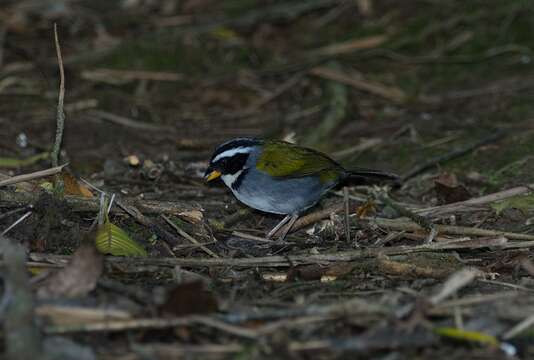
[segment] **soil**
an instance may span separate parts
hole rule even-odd
[[[65,126],[59,164],[69,164],[60,174],[0,187],[0,229],[5,242],[24,247],[34,303],[25,308],[31,321],[20,326],[36,327],[45,356],[132,359],[158,358],[219,359],[422,359],[533,358],[534,265],[531,239],[519,240],[514,234],[532,235],[533,201],[528,184],[534,183],[534,140],[532,7],[527,1],[395,1],[379,0],[341,1],[213,0],[163,1],[3,1],[0,12],[0,179],[51,168],[49,155],[54,143],[60,77],[52,24],[57,23],[65,75]],[[376,187],[354,186],[334,190],[305,215],[348,203],[348,217],[342,211],[330,212],[289,235],[281,244],[263,238],[281,218],[245,208],[221,182],[206,184],[203,175],[215,146],[236,136],[283,139],[326,152],[349,169],[356,167],[383,169],[401,175],[402,186],[386,187],[393,206],[378,195]],[[39,286],[67,286],[44,280],[53,271],[71,271],[65,265],[81,245],[92,244],[99,234],[111,234],[110,223],[125,232],[106,241],[103,260],[92,254],[88,268],[103,261],[104,273],[89,271],[77,281],[95,285],[78,293],[54,291],[55,297],[42,297]],[[431,244],[425,246],[428,230],[391,228],[378,220],[418,221],[413,213],[522,186],[521,195],[426,217],[434,225],[463,226],[465,233],[441,229]],[[4,299],[17,302],[12,267],[5,258],[2,271]],[[4,353],[13,359],[13,337],[12,321],[3,320]],[[132,240],[147,256],[137,258],[126,251]],[[116,194],[108,216],[102,194]],[[493,230],[492,235],[478,236],[473,229]],[[28,217],[7,230],[28,211]],[[523,322],[523,331],[510,331]]]

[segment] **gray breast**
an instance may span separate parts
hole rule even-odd
[[[318,177],[310,176],[299,178],[292,178],[276,179],[253,168],[248,170],[247,174],[241,179],[238,187],[231,189],[238,200],[251,207],[266,212],[280,214],[288,214],[299,213],[314,205],[326,191],[336,184],[335,183],[323,184],[319,181]]]

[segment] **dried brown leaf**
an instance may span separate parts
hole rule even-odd
[[[179,316],[183,316],[191,314],[204,314],[214,312],[218,309],[217,301],[212,292],[204,289],[204,285],[201,281],[179,284],[169,291],[165,303],[159,307],[160,312],[165,315]]]
[[[94,289],[99,278],[103,270],[103,257],[92,243],[83,243],[73,255],[70,262],[62,269],[54,273],[42,283],[40,285],[37,291],[38,297],[43,298],[74,297],[80,297],[85,295]]]
[[[466,187],[459,183],[455,174],[447,173],[442,173],[434,182],[435,189],[439,204],[445,204],[468,200],[472,196],[466,188]]]

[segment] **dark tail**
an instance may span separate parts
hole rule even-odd
[[[397,186],[400,185],[401,181],[399,176],[395,174],[378,170],[368,169],[362,168],[359,168],[348,171],[347,182],[354,185],[366,185],[386,182],[390,182]]]

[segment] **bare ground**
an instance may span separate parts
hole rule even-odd
[[[534,275],[532,221],[533,126],[532,7],[527,1],[408,1],[209,1],[33,1],[7,1],[0,8],[0,179],[50,168],[49,156],[56,130],[56,110],[59,73],[53,38],[53,23],[57,22],[64,64],[66,124],[60,162],[70,164],[60,175],[0,186],[0,223],[4,254],[2,318],[5,355],[14,359],[45,353],[49,358],[154,359],[160,358],[321,359],[531,358],[533,354]],[[201,178],[212,150],[220,141],[243,135],[287,139],[328,152],[346,166],[380,167],[403,175],[403,185],[384,194],[369,187],[348,188],[347,197],[340,189],[326,198],[280,246],[262,238],[279,218],[244,209],[221,184],[208,187]],[[147,251],[146,257],[100,255],[94,248],[95,239],[111,232],[111,222]],[[80,179],[115,197],[107,222],[97,230],[100,194]],[[426,244],[430,230],[438,231],[431,244]],[[51,189],[64,182],[63,195]]]

